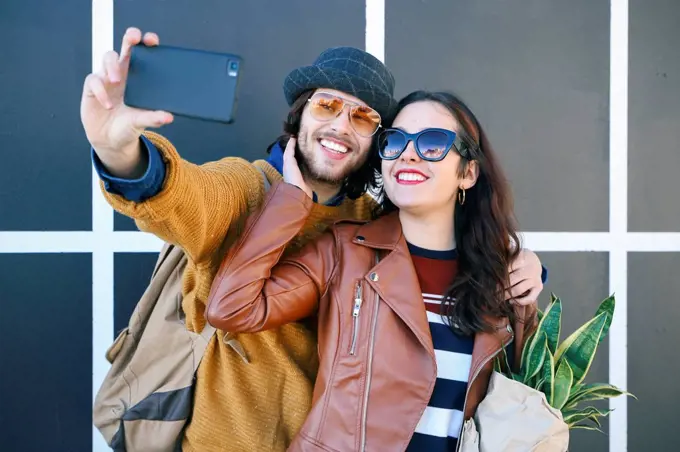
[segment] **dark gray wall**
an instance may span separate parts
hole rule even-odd
[[[0,318],[0,355],[2,362],[0,369],[0,450],[9,452],[70,451],[85,451],[91,448],[92,358],[92,283],[90,254],[0,254],[0,304],[2,311]]]
[[[83,81],[91,69],[91,0],[74,0],[66,2],[49,2],[42,0],[1,0],[0,5],[0,41],[2,45],[0,64],[0,153],[2,160],[0,167],[0,230],[91,230],[91,190],[82,184],[91,176],[91,164],[82,156],[88,145],[80,124],[79,107]]]
[[[635,231],[680,231],[680,179],[677,175],[680,164],[680,62],[677,45],[680,40],[680,3],[676,0],[630,0],[629,113],[629,229]]]
[[[680,60],[677,45],[680,40],[680,2],[673,0],[630,0],[629,115],[629,229],[633,231],[679,232],[680,227],[680,181],[677,176],[680,165]],[[680,262],[680,253],[631,253],[629,257],[629,386],[640,399],[629,403],[629,450],[668,450],[676,433],[677,407],[680,402],[680,390],[677,384],[680,366],[675,358],[680,337],[680,308],[676,300],[680,285],[675,270]]]
[[[452,90],[462,95],[486,128],[513,184],[522,231],[608,231],[609,1],[510,1],[390,0],[386,2],[385,57],[396,76],[398,96],[419,88]],[[86,231],[91,229],[91,165],[78,111],[83,78],[91,69],[91,1],[3,0],[0,4],[0,42],[4,42],[0,72],[0,231]],[[200,163],[229,155],[258,159],[279,131],[286,108],[280,84],[290,68],[310,62],[322,49],[337,45],[365,46],[365,1],[322,2],[311,0],[231,2],[206,0],[199,3],[177,0],[115,1],[115,47],[128,25],[158,32],[163,43],[240,53],[245,61],[236,124],[227,126],[181,118],[163,130],[187,159]],[[85,451],[91,449],[92,275],[91,254],[0,254],[0,400],[0,449],[10,451]],[[680,3],[674,0],[630,0],[629,227],[636,231],[679,231],[680,200],[674,174],[680,166],[678,143],[680,124],[680,60],[675,45],[679,40]],[[680,399],[675,377],[680,369],[673,359],[673,345],[679,342],[680,311],[674,297],[680,286],[673,272],[680,254],[630,253],[629,258],[629,384],[641,400],[629,402],[629,450],[665,450],[672,439],[676,407]],[[539,253],[551,276],[539,303],[544,307],[552,291],[564,301],[564,331],[572,331],[585,321],[608,292],[608,255],[604,253]],[[114,330],[122,328],[148,282],[155,253],[116,253],[114,259]],[[606,434],[574,432],[571,451],[608,451]],[[588,381],[608,380],[608,343],[602,343]],[[136,230],[131,221],[116,215],[115,230]]]
[[[678,327],[680,323],[680,305],[677,294],[680,288],[676,271],[680,263],[680,253],[631,253],[629,257],[629,307],[628,311],[629,325],[629,390],[637,396],[638,400],[629,402],[629,451],[668,450],[677,435],[678,405],[680,401],[680,388],[677,377],[680,373],[680,362],[677,358],[680,335]]]
[[[33,0],[2,0],[0,4],[0,180],[0,230],[91,230],[92,217],[90,180],[91,166],[87,159],[88,146],[80,125],[79,106],[83,80],[91,67],[91,1],[52,2]],[[92,354],[92,291],[91,258],[90,254],[0,254],[0,450],[10,452],[65,451],[86,451],[91,448]]]
[[[453,90],[462,96],[485,128],[511,179],[516,199],[516,209],[523,231],[608,231],[608,101],[609,79],[609,2],[585,0],[562,1],[556,0],[499,2],[494,0],[459,1],[435,0],[416,2],[409,0],[386,1],[386,62],[395,72],[398,94],[402,95],[416,89]]]

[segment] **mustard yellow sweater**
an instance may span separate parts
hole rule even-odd
[[[247,364],[237,352],[226,344],[224,332],[218,332],[213,338],[198,369],[193,413],[183,441],[183,450],[204,452],[285,451],[307,416],[318,365],[315,325],[296,323],[260,333],[229,336],[238,340],[248,359]],[[139,228],[183,248],[189,257],[189,263],[183,278],[183,305],[189,330],[199,332],[205,325],[204,311],[211,284],[227,247],[233,243],[242,229],[246,216],[263,201],[265,192],[261,173],[255,166],[262,168],[271,183],[282,180],[282,176],[263,159],[251,163],[243,159],[231,157],[199,166],[181,159],[171,143],[159,134],[145,132],[147,136],[159,150],[167,166],[166,177],[162,191],[152,198],[138,204],[101,190],[114,209],[134,219]],[[334,221],[341,218],[369,219],[375,202],[367,194],[354,201],[347,199],[338,208],[316,204],[303,231],[290,246],[288,252],[293,251],[319,235]]]

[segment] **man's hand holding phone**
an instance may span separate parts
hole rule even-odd
[[[85,81],[81,102],[81,118],[88,140],[107,169],[113,176],[125,178],[139,178],[147,167],[146,157],[141,151],[139,139],[145,129],[151,127],[160,127],[173,121],[173,115],[164,111],[152,111],[129,107],[123,103],[132,47],[141,43],[147,46],[157,46],[160,38],[154,33],[148,32],[144,34],[137,28],[129,28],[123,38],[120,55],[111,50],[104,56],[102,66],[98,72],[88,75]]]

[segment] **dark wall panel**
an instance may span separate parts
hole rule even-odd
[[[677,175],[680,164],[680,59],[677,45],[680,40],[680,3],[676,0],[630,0],[629,106],[629,229],[636,231],[680,231],[680,180]]]
[[[90,254],[0,254],[0,304],[2,311],[0,318],[0,356],[2,360],[0,371],[0,449],[9,452],[67,452],[91,450],[92,426],[92,282]]]
[[[89,147],[80,122],[79,107],[84,79],[91,70],[91,0],[76,0],[65,2],[48,2],[37,0],[3,0],[0,4],[0,40],[3,44],[0,63],[0,179],[0,230],[91,230],[91,165],[89,159]]]
[[[229,2],[221,0],[203,0],[198,8],[195,3],[182,0],[140,0],[115,3],[115,42],[118,49],[125,30],[131,26],[159,33],[161,43],[240,54],[244,59],[235,124],[227,125],[177,117],[174,124],[163,128],[162,132],[176,145],[182,156],[198,164],[228,156],[239,156],[250,159],[263,158],[267,146],[282,132],[281,126],[288,108],[283,95],[282,83],[289,71],[298,66],[310,64],[320,52],[329,47],[347,45],[364,48],[365,34],[365,2],[361,0],[322,2],[307,0]],[[117,230],[134,230],[136,226],[130,221],[118,215],[114,224]]]
[[[561,340],[563,340],[594,316],[600,302],[608,296],[608,255],[604,253],[540,253],[540,258],[544,265],[550,269],[549,279],[540,298],[539,307],[544,310],[550,298],[550,292],[554,293],[561,298],[563,310]],[[569,451],[609,452],[608,437],[598,432],[581,430],[571,431]],[[589,383],[608,381],[609,351],[609,338],[606,338],[599,346],[594,360],[585,381]],[[601,409],[607,409],[607,402],[591,404]],[[604,433],[608,433],[608,418],[602,420]],[[634,452],[638,449],[628,449]]]
[[[129,324],[130,317],[137,303],[143,294],[149,284],[155,263],[158,257],[158,253],[115,253],[114,259],[114,336]]]
[[[630,253],[628,267],[631,277],[628,288],[628,377],[629,389],[639,400],[629,400],[628,412],[629,451],[673,450],[677,436],[678,403],[680,399],[680,387],[677,382],[680,371],[680,363],[677,358],[680,336],[678,328],[680,324],[680,306],[677,295],[680,291],[680,282],[675,271],[680,265],[680,253]]]
[[[512,181],[516,197],[517,212],[523,230],[540,231],[604,231],[608,229],[608,101],[609,79],[609,2],[584,0],[565,2],[560,0],[499,2],[494,0],[468,1],[434,0],[419,2],[408,0],[386,1],[386,63],[394,70],[399,97],[415,89],[452,90],[460,94],[485,127]]]

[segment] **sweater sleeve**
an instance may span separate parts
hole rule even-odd
[[[91,152],[91,157],[95,170],[102,181],[105,188],[108,192],[120,195],[129,200],[137,202],[143,201],[159,193],[165,178],[165,166],[160,153],[147,137],[142,136],[140,139],[141,151],[146,153],[148,158],[148,166],[143,176],[138,179],[126,179],[115,177],[108,172],[92,147]]]
[[[139,202],[129,200],[118,194],[108,192],[102,180],[101,189],[105,198],[116,211],[134,219],[140,230],[154,234],[163,240],[180,246],[197,265],[208,262],[210,258],[221,246],[229,230],[237,225],[244,216],[262,201],[264,194],[264,184],[262,173],[251,163],[241,158],[229,157],[202,165],[193,164],[181,158],[171,143],[161,135],[146,131],[145,135],[160,153],[166,172],[162,188],[156,195]]]

